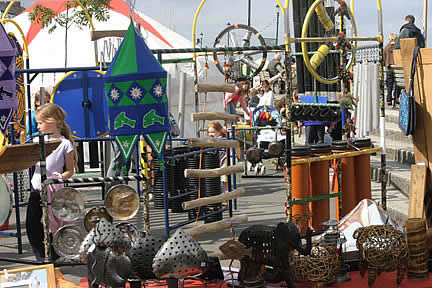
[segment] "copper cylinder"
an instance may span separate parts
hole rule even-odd
[[[341,159],[341,166],[337,169],[341,169],[342,175],[342,215],[339,215],[339,201],[336,201],[336,211],[337,219],[341,219],[347,214],[356,206],[357,202],[356,195],[354,161],[353,157],[347,157]],[[346,141],[333,141],[332,146],[333,153],[337,153],[352,152],[353,150],[347,143]],[[338,181],[335,181],[334,185],[334,189],[335,193],[339,193],[340,190]],[[338,163],[335,160],[334,163]],[[337,179],[337,177],[334,178]]]
[[[314,197],[326,195],[330,194],[329,164],[329,160],[325,161],[314,162],[310,163],[310,171],[311,179],[310,184],[311,196]],[[323,199],[325,200],[313,201],[311,204],[311,218],[312,226],[316,232],[322,230],[321,223],[327,221],[330,217],[330,203],[329,199]],[[316,157],[328,155],[331,153],[331,145],[325,144],[317,144],[315,145],[311,145],[311,152],[313,157]]]
[[[355,183],[356,193],[356,202],[358,203],[364,199],[371,199],[371,182],[370,159],[370,155],[369,154],[356,156],[354,158]],[[372,144],[370,138],[363,138],[359,139],[354,139],[354,146],[362,150],[370,148]]]

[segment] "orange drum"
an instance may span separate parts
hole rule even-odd
[[[329,160],[325,161],[314,162],[310,163],[310,176],[311,174],[310,188],[312,197],[327,195],[330,193],[329,166]],[[312,226],[316,232],[322,230],[321,223],[327,221],[330,217],[330,205],[329,199],[324,199],[326,200],[314,201],[311,203],[312,209]],[[311,146],[311,153],[313,157],[329,155],[331,154],[332,146],[329,144],[315,144]]]
[[[293,165],[291,169],[292,173],[292,198],[298,200],[307,198],[311,197],[310,190],[310,174],[309,163]],[[292,159],[301,159],[305,158],[310,157],[310,146],[292,146]],[[302,204],[294,204],[292,207],[292,217],[302,217],[310,215],[309,203],[304,203]],[[301,231],[301,233],[305,234],[305,231]]]
[[[342,186],[342,215],[339,215],[339,203],[340,202],[336,201],[336,211],[337,219],[340,220],[347,214],[356,206],[357,202],[355,181],[354,158],[352,157],[341,158]],[[332,149],[333,153],[338,153],[351,152],[354,150],[348,144],[346,140],[340,141],[332,141]],[[339,193],[340,189],[337,180],[337,176],[335,173],[334,182],[334,189],[335,193]],[[335,163],[334,167],[338,166],[337,165],[337,159],[333,162]]]
[[[369,154],[365,155],[362,155],[354,157],[355,184],[356,190],[356,201],[357,203],[364,199],[371,199],[371,186],[370,163],[370,155]],[[358,139],[354,139],[354,146],[362,150],[370,148],[372,145],[370,138],[360,138]]]

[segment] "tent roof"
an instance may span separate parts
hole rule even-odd
[[[162,35],[160,33],[154,26],[144,19],[141,15],[134,12],[133,14],[134,22],[139,24],[145,29],[154,35],[171,48],[173,48],[172,44]],[[66,11],[66,0],[60,1],[44,0],[46,1],[37,1],[25,10],[21,15],[25,13],[30,13],[36,5],[40,4],[55,11],[57,15],[58,14]],[[125,1],[121,0],[112,0],[110,4],[111,10],[121,14],[129,18],[130,14],[128,5]],[[32,23],[26,34],[27,43],[30,44],[37,35],[41,30],[43,28],[41,24]]]

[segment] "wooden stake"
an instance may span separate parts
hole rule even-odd
[[[200,147],[215,147],[230,148],[234,148],[238,158],[240,157],[240,144],[238,140],[234,140],[214,139],[203,139],[191,138],[187,141],[189,146]]]
[[[195,89],[195,90],[197,93],[214,92],[221,92],[234,93],[235,91],[235,85],[233,84],[196,84]]]
[[[234,216],[234,217],[215,222],[213,223],[205,224],[189,229],[185,230],[185,232],[192,236],[195,236],[209,232],[219,231],[230,227],[234,224],[242,224],[247,222],[249,217],[245,216]]]
[[[237,115],[230,114],[226,113],[216,112],[200,112],[198,113],[193,113],[191,116],[191,120],[194,121],[209,120],[207,121],[220,120],[231,122],[236,122],[241,118]]]
[[[184,170],[184,174],[186,178],[212,178],[219,177],[225,175],[227,175],[244,172],[244,167],[242,164],[238,164],[235,166],[226,167],[211,169],[186,169]]]
[[[245,189],[242,187],[232,191],[219,195],[197,199],[181,203],[184,210],[188,210],[193,208],[200,207],[210,204],[221,203],[226,201],[229,200],[235,199],[239,197],[245,193]]]
[[[423,218],[424,212],[424,198],[426,189],[427,179],[427,167],[424,165],[411,165],[411,174],[409,196],[408,218]]]

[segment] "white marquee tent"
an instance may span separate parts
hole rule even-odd
[[[40,25],[32,24],[29,18],[29,13],[35,5],[39,3],[54,10],[58,13],[66,13],[65,7],[65,1],[38,1],[13,19],[22,29],[27,40],[29,49],[30,68],[60,68],[65,67],[65,27],[58,27],[53,33],[49,33],[47,29],[41,29]],[[106,38],[98,40],[96,45],[90,38],[90,28],[83,28],[73,25],[67,31],[67,67],[76,67],[95,66],[97,58],[109,62],[112,58],[121,41],[121,38]],[[168,94],[170,111],[177,118],[178,113],[180,73],[186,73],[185,130],[185,137],[195,136],[195,125],[190,120],[190,114],[195,111],[195,106],[193,80],[193,63],[182,63],[180,64],[164,64],[164,68],[168,71],[169,76],[168,85]],[[141,12],[135,11],[133,15],[135,24],[138,26],[150,49],[179,48],[192,48],[192,42]],[[128,4],[122,0],[111,0],[110,19],[106,22],[99,22],[94,20],[95,31],[112,30],[126,30],[130,22]],[[41,87],[53,87],[62,77],[65,73],[45,73],[37,76],[32,83],[32,94]],[[210,93],[207,97],[207,111],[223,111],[223,95],[219,93]],[[211,61],[208,73],[208,83],[223,83],[223,77]],[[199,59],[198,68],[199,82],[203,84],[205,75],[204,59]],[[10,23],[5,24],[7,32],[13,32],[21,44],[23,42],[19,33],[15,26]],[[164,54],[162,59],[183,58],[191,58],[192,54]],[[200,95],[201,107],[204,96]],[[67,13],[74,13],[71,8]]]

